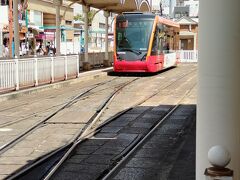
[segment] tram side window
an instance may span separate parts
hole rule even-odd
[[[162,30],[161,35],[161,42],[162,52],[165,54],[169,53],[170,48],[168,31],[169,31],[168,27],[166,27]]]
[[[152,47],[151,55],[158,55],[158,41],[157,34],[155,31],[154,36]]]
[[[170,48],[169,43],[168,33],[167,35],[168,28],[165,25],[159,24],[158,25],[156,28],[156,30],[154,34],[154,38],[152,48],[152,53],[150,54],[155,55],[160,55],[162,53],[167,54],[165,53],[169,53]]]
[[[159,41],[158,45],[160,53],[163,53],[163,47],[165,43],[165,33],[164,29],[165,27],[163,25],[159,24],[158,27],[159,27],[158,30],[158,40],[159,38],[158,42]]]
[[[169,40],[169,38],[167,34],[164,38],[163,45],[163,53],[165,54],[169,53],[170,47],[169,42],[168,38]]]
[[[162,50],[161,46],[162,47],[161,43],[162,43],[161,39],[159,37],[159,33],[161,30],[157,25],[154,35],[154,37],[152,46],[152,50],[151,55],[160,55],[161,52],[162,54]]]

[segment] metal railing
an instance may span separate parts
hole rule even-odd
[[[180,62],[197,62],[198,60],[198,51],[196,50],[180,50],[179,53],[180,58]]]
[[[56,81],[66,80],[70,78],[79,77],[79,70],[84,60],[84,54],[80,54],[78,55],[73,55],[53,57],[35,57],[19,59],[4,60],[0,60],[0,92],[4,92],[10,90],[18,90],[24,87],[38,86],[39,84],[43,84],[52,83]],[[177,52],[181,62],[198,62],[198,51],[188,51],[182,50]],[[103,64],[104,53],[89,53],[89,61],[92,66],[98,66]],[[113,57],[113,53],[109,51],[109,57]],[[112,58],[110,58],[110,59],[112,63]]]
[[[19,90],[20,88],[32,86],[37,86],[40,84],[45,84],[55,82],[55,81],[66,80],[69,78],[78,77],[79,75],[79,55],[72,55],[70,56],[46,57],[30,58],[20,59],[4,60],[0,60],[0,92],[11,90]]]

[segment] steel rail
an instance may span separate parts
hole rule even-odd
[[[108,120],[101,124],[97,127],[92,129],[91,127],[94,125],[97,120],[98,119],[93,120],[93,121],[92,125],[87,128],[84,134],[83,135],[82,131],[76,136],[75,141],[71,142],[63,147],[61,148],[60,148],[49,155],[37,161],[36,162],[15,175],[10,177],[10,179],[17,177],[22,174],[27,172],[29,170],[40,164],[44,161],[46,161],[52,156],[65,148],[70,146],[72,147],[71,150],[72,150],[80,143],[85,140],[86,137],[89,137],[89,135],[93,135],[97,133],[103,127],[107,124],[108,124],[123,114],[130,110],[134,107],[143,103],[149,99],[160,93],[161,90],[165,89],[173,84],[177,81],[183,78],[196,70],[194,70],[190,72],[186,74],[185,74],[179,78],[172,82],[166,86],[162,88],[157,92],[144,99],[144,100],[139,103],[137,103],[133,106],[125,110],[120,112]],[[52,169],[50,173],[47,175],[45,179],[49,179],[61,165],[63,163],[70,153],[66,153],[66,157],[65,155],[63,156],[64,158],[62,161],[60,160],[56,167],[58,167],[53,169]],[[109,105],[109,103],[105,102],[103,105],[98,108],[97,112],[101,115],[100,110],[102,108],[104,108],[104,105]],[[114,98],[115,96],[113,92],[107,99],[108,100],[111,102]],[[97,116],[94,118],[98,118],[101,116]],[[139,78],[132,80],[134,81],[138,79],[140,79]],[[78,138],[81,134],[81,138],[78,139]]]
[[[125,87],[135,81],[139,79],[140,78],[135,78],[135,79],[125,84],[119,88],[109,96],[109,98],[105,101],[101,107],[101,111],[99,108],[97,112],[96,110],[97,115],[87,127],[86,125],[86,128],[82,134],[79,138],[78,141],[74,142],[73,146],[71,147],[61,159],[52,169],[47,175],[44,179],[45,180],[47,180],[51,178],[52,176],[65,161],[69,156],[78,144],[80,144],[84,139],[85,141],[85,137],[88,137],[88,134],[92,134],[94,132],[92,131],[90,131],[92,126],[98,121],[101,115],[105,110],[118,93]],[[93,130],[95,131],[97,130]]]
[[[84,138],[80,138],[69,150],[63,157],[59,162],[50,172],[44,179],[45,180],[49,180],[59,168],[65,161],[76,147],[78,145],[84,140]],[[149,99],[155,96],[160,93],[160,92],[162,89],[157,92],[144,99],[144,100],[129,108],[132,109],[134,107],[143,103]],[[165,89],[169,87],[173,84],[195,71],[196,70],[194,70],[190,72],[186,74],[185,74],[173,82],[164,87],[163,89]],[[90,126],[87,130],[88,130],[88,134],[94,133],[96,131],[100,129],[98,127],[93,129],[92,130]],[[109,122],[105,122],[104,125],[105,125],[111,122],[112,121],[107,121]],[[85,136],[87,135],[85,134],[84,134]],[[95,120],[94,123],[96,122]]]
[[[107,180],[112,178],[115,174],[122,166],[139,147],[150,137],[161,124],[166,121],[168,117],[172,115],[174,111],[180,107],[181,105],[182,100],[184,100],[196,85],[195,83],[181,98],[178,102],[171,110],[171,111],[166,114],[151,130],[135,145],[113,168],[101,179],[103,180]]]
[[[0,124],[0,128],[3,128],[11,125],[16,124],[25,120],[29,120],[28,119],[35,116],[37,114],[33,113],[35,114],[32,114],[24,118],[16,120],[17,121],[14,121],[6,123]],[[102,85],[106,84],[112,81],[117,79],[118,78],[113,78],[113,79],[99,83],[93,84],[95,85],[90,85],[90,87],[93,86],[97,86],[98,84],[98,87]],[[91,95],[96,93],[94,93],[88,92],[90,93],[86,93],[90,95],[86,95],[82,97],[83,98],[89,97]],[[47,109],[49,109],[53,108],[57,106],[61,106],[61,105],[66,103],[61,103],[56,105],[55,105],[49,108]],[[9,108],[0,110],[0,112],[3,112],[5,110],[11,109],[12,107]],[[81,100],[81,98],[80,96],[79,98],[72,102],[73,103],[78,100]],[[18,106],[14,106],[13,108],[21,106],[19,104]],[[41,112],[39,113],[46,111],[44,110],[40,111],[37,113]],[[74,95],[70,101],[75,97]],[[27,103],[23,104],[20,104],[22,105],[26,105]],[[81,88],[81,90],[85,89],[86,88]]]
[[[31,170],[33,168],[43,163],[60,152],[65,150],[66,152],[63,156],[58,162],[56,166],[60,166],[60,162],[62,162],[66,159],[62,160],[66,156],[71,153],[71,152],[75,147],[78,144],[85,140],[89,135],[93,135],[99,131],[100,129],[94,131],[96,132],[88,132],[91,126],[93,126],[95,122],[96,122],[107,107],[118,93],[125,87],[131,83],[135,81],[140,78],[136,78],[132,80],[117,88],[103,103],[96,111],[96,113],[90,118],[88,122],[82,130],[73,138],[72,142],[69,143],[44,157],[38,160],[26,168],[25,168],[21,170],[15,174],[7,178],[9,179],[13,179],[17,178]],[[107,122],[112,121],[123,114],[130,110],[130,108],[128,109],[123,111],[117,114]],[[74,102],[76,99],[77,98],[74,98]],[[100,126],[103,127],[104,125]]]
[[[155,96],[160,93],[160,91],[169,87],[175,83],[177,81],[183,78],[187,75],[191,74],[193,71],[189,73],[185,75],[184,75],[177,80],[166,86],[162,89],[146,98],[140,102],[139,102],[125,110],[122,112],[126,111],[126,112],[132,109],[137,106],[138,106],[142,104],[151,98]],[[93,133],[94,131],[99,130],[99,127],[102,127],[110,123],[111,121],[112,123],[112,118],[110,118],[108,122],[108,120],[103,123],[99,125],[100,126],[92,129],[91,130],[89,133]],[[191,88],[190,88],[191,90],[194,86]],[[114,119],[116,119],[115,117]]]
[[[36,160],[34,163],[27,167],[23,169],[22,169],[15,173],[11,175],[6,179],[11,180],[12,180],[22,176],[23,175],[27,173],[37,166],[39,166],[43,163],[47,161],[54,156],[60,152],[65,150],[70,149],[70,147],[75,143],[71,142],[48,154],[42,158]],[[95,135],[99,130],[107,124],[124,114],[128,111],[132,109],[133,108],[129,108],[125,110],[121,112],[120,112],[104,123],[102,124],[94,131],[88,132],[90,133],[85,135],[87,136],[82,137],[83,139],[88,138]],[[78,143],[81,143],[83,140],[76,139]]]
[[[88,89],[83,92],[82,92],[67,102],[62,105],[62,106],[52,113],[42,120],[35,124],[31,127],[26,130],[22,133],[12,140],[5,144],[0,147],[0,155],[16,144],[20,141],[25,137],[42,125],[59,112],[61,111],[81,97],[82,97],[94,89],[100,86],[112,81],[113,79],[112,80],[103,82],[102,83],[98,83],[92,87]]]

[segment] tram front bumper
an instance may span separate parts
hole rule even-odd
[[[114,64],[114,71],[117,72],[148,72],[148,70],[147,63],[144,61],[115,61]]]

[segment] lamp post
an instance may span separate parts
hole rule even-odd
[[[12,56],[13,52],[12,54],[12,48],[13,34],[13,19],[12,10],[13,12],[12,5],[13,4],[12,0],[9,0],[9,47],[8,45],[9,50],[9,54],[10,58],[14,57]]]
[[[13,2],[13,7],[14,23],[14,39],[15,55],[18,59],[20,55],[19,50],[20,43],[19,40],[19,28],[18,13],[18,2],[19,1],[15,0]]]
[[[104,11],[105,21],[105,53],[104,66],[106,66],[106,67],[110,65],[109,59],[108,48],[108,29],[109,25],[108,25],[110,13],[108,11]]]
[[[60,54],[60,42],[61,44],[60,35],[61,37],[60,32],[60,26],[61,22],[60,13],[60,8],[62,5],[62,0],[54,0],[53,3],[56,7],[56,55],[59,56]]]

